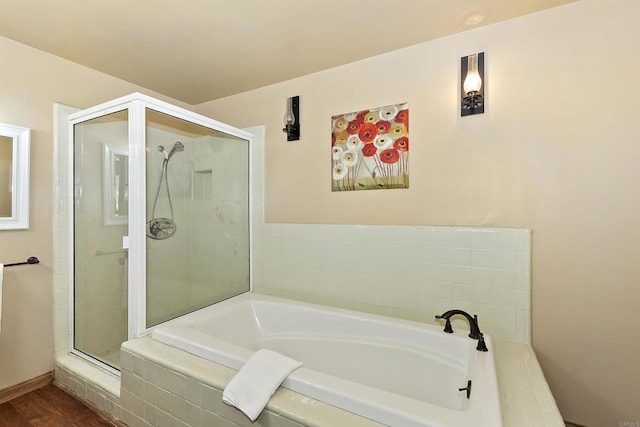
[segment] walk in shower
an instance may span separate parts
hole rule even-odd
[[[134,94],[70,115],[69,120],[73,148],[70,159],[73,163],[73,234],[72,339],[71,352],[94,361],[112,370],[120,369],[120,344],[142,333],[157,324],[248,291],[250,287],[249,240],[249,156],[251,134],[216,121],[140,94]]]

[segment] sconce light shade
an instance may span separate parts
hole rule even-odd
[[[287,136],[287,141],[298,141],[300,137],[299,104],[299,96],[295,96],[287,98],[287,104],[285,113],[284,118],[284,125],[283,132],[286,132]]]
[[[460,58],[461,60],[461,116],[465,116],[484,113],[484,108],[486,101],[484,90],[485,75],[484,74],[484,52]]]

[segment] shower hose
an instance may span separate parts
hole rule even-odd
[[[175,232],[177,227],[174,221],[174,213],[168,180],[168,168],[169,158],[165,158],[163,161],[161,175],[155,195],[151,216],[152,219],[147,223],[147,236],[153,239],[160,240],[166,239],[172,236]],[[159,196],[163,182],[165,185],[171,217],[169,218],[156,218],[155,213]]]

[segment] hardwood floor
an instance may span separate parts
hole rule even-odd
[[[9,401],[0,405],[0,427],[31,427],[35,426],[42,427],[112,427],[113,424],[104,419],[91,410],[82,403],[60,389],[51,384],[44,387]]]

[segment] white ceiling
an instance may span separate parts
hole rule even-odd
[[[190,104],[196,104],[275,83],[440,37],[567,3],[575,0],[0,0],[0,35],[120,78]]]

